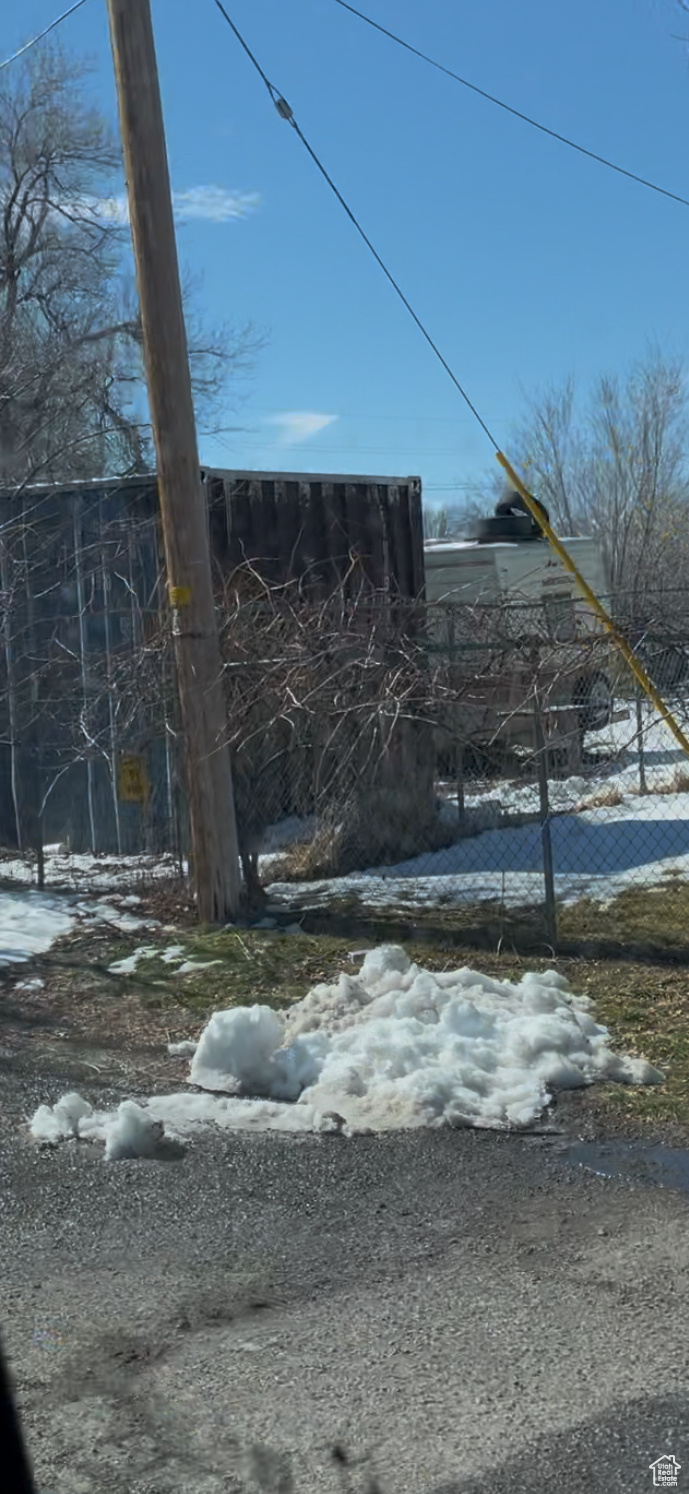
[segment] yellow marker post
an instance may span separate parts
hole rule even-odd
[[[581,592],[597,615],[633,674],[685,753],[689,758],[689,741],[655,687],[640,661],[619,630],[603,605],[583,577],[571,557],[508,460],[502,452],[496,451],[496,458],[508,476],[510,481],[523,498],[529,511],[564,566],[574,578]]]

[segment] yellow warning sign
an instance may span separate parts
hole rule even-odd
[[[144,758],[140,756],[129,755],[121,757],[119,765],[119,773],[118,794],[120,801],[128,803],[146,803],[149,796],[150,787]]]
[[[175,611],[189,606],[191,603],[192,592],[190,586],[175,586],[170,584],[168,589],[170,605]]]

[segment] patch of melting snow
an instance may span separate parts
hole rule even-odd
[[[133,951],[130,955],[112,963],[107,967],[108,973],[122,975],[133,974],[142,960],[154,958],[158,953],[156,946],[141,946]]]
[[[178,968],[170,973],[176,977],[221,964],[221,960],[198,961],[193,959],[185,959],[185,950],[183,945],[175,944],[163,950],[156,946],[140,946],[129,955],[111,964],[108,968],[109,973],[125,975],[133,973],[141,962],[157,958],[167,965],[178,964]]]
[[[167,964],[173,963],[184,956],[184,946],[177,944],[168,947],[160,956],[163,962]]]
[[[45,875],[47,884],[87,892],[129,892],[138,885],[164,881],[179,881],[180,866],[169,853],[159,855],[95,856],[90,853],[71,853],[66,846],[53,845],[44,848]],[[35,867],[25,858],[8,856],[1,859],[2,876],[22,886],[32,886],[35,880]],[[183,862],[182,871],[184,878],[188,875],[188,864]]]
[[[83,919],[106,922],[123,931],[136,931],[145,927],[157,927],[157,919],[137,917],[127,912],[122,912],[104,899],[99,899],[92,903],[81,902],[77,905],[79,914]]]
[[[360,1132],[447,1125],[510,1129],[527,1127],[540,1115],[556,1091],[588,1085],[602,1078],[633,1084],[661,1083],[663,1076],[644,1060],[612,1053],[607,1030],[594,1021],[587,998],[573,994],[565,978],[553,971],[527,974],[517,985],[465,969],[435,973],[412,963],[400,946],[383,946],[366,953],[359,973],[342,973],[334,984],[319,984],[285,1014],[260,1005],[215,1012],[193,1049],[188,1082],[202,1092],[155,1096],[139,1102],[139,1110],[175,1138],[206,1128],[300,1132],[340,1131],[350,1136]],[[82,1097],[71,1095],[52,1107],[41,1106],[32,1120],[32,1135],[52,1143],[68,1135],[107,1141],[120,1112],[95,1113]],[[193,1045],[175,1044],[169,1048],[177,1057]],[[133,1120],[127,1134],[135,1147],[137,1133]]]
[[[127,932],[159,926],[156,920],[140,918],[119,910],[103,899],[98,898],[88,901],[74,894],[62,894],[22,887],[17,889],[0,891],[0,967],[28,963],[34,956],[46,953],[57,940],[71,933],[80,925],[87,928],[104,923]]]
[[[25,889],[0,893],[0,967],[16,963],[27,963],[33,956],[47,952],[55,941],[73,931],[79,915],[78,909],[58,896]]]
[[[190,959],[184,961],[182,965],[174,972],[175,976],[182,976],[192,972],[209,968],[224,963],[218,959],[206,961],[198,961]]]

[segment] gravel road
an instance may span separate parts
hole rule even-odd
[[[70,1144],[53,1151],[37,1150],[20,1124],[37,1099],[54,1099],[64,1086],[61,1074],[20,1084],[0,1065],[5,1106],[0,1157],[0,1323],[41,1494],[211,1494],[267,1488],[289,1494],[287,1461],[303,1494],[368,1490],[374,1474],[383,1494],[460,1494],[650,1490],[649,1464],[667,1452],[682,1464],[678,1487],[689,1486],[689,1240],[686,1199],[678,1193],[605,1181],[564,1164],[561,1138],[458,1131],[357,1137],[201,1136],[180,1160],[105,1163],[99,1148]],[[335,1442],[355,1461],[348,1484],[331,1454]]]

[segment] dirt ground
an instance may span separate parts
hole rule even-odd
[[[190,899],[176,882],[143,888],[135,908],[129,902],[120,909],[143,920],[141,929],[125,931],[106,922],[81,925],[28,965],[7,965],[0,975],[0,1068],[22,1074],[41,1100],[55,1101],[54,1084],[117,1097],[183,1089],[189,1060],[170,1056],[167,1044],[197,1037],[214,1009],[261,1002],[281,1008],[301,998],[318,981],[336,979],[341,969],[352,970],[351,953],[383,942],[379,929],[333,933],[253,927],[212,930],[199,928]],[[470,966],[502,979],[519,980],[526,970],[557,967],[574,989],[594,998],[596,1018],[610,1028],[613,1042],[627,1053],[641,1053],[667,1074],[667,1083],[657,1088],[638,1090],[618,1085],[601,1085],[559,1096],[545,1122],[584,1140],[606,1137],[644,1138],[677,1146],[689,1145],[689,970],[681,963],[542,955],[453,946],[441,934],[434,943],[425,930],[421,942],[398,935],[411,958],[433,970]],[[180,978],[161,958],[170,944],[180,944],[199,968]],[[143,944],[160,953],[124,976],[108,968]],[[107,902],[117,909],[119,897],[113,892]],[[42,1074],[51,1093],[40,1092]]]
[[[198,930],[189,907],[160,891],[135,911],[156,924],[125,932],[107,923],[79,927],[28,966],[6,968],[0,987],[0,1197],[0,1323],[41,1494],[241,1494],[261,1488],[337,1494],[470,1494],[487,1487],[511,1494],[556,1487],[565,1494],[598,1487],[634,1494],[650,1482],[649,1463],[667,1451],[689,1464],[686,1336],[687,1258],[686,1199],[669,1189],[613,1183],[566,1161],[571,1138],[643,1137],[685,1146],[686,971],[639,962],[557,961],[574,988],[590,993],[619,1046],[671,1063],[656,1099],[605,1085],[563,1095],[531,1135],[449,1130],[356,1138],[201,1135],[176,1163],[130,1160],[106,1166],[101,1148],[75,1142],[44,1150],[31,1143],[25,1123],[37,1105],[77,1088],[99,1107],[185,1085],[189,1060],[170,1057],[167,1042],[196,1037],[214,1008],[256,1000],[282,1006],[351,965],[348,953],[379,941],[264,929]],[[471,965],[509,979],[554,961],[404,942],[411,956],[433,968]],[[162,959],[173,942],[204,964],[181,978]],[[157,952],[128,975],[108,967],[144,944]],[[350,1477],[332,1455],[338,1446],[356,1461]]]

